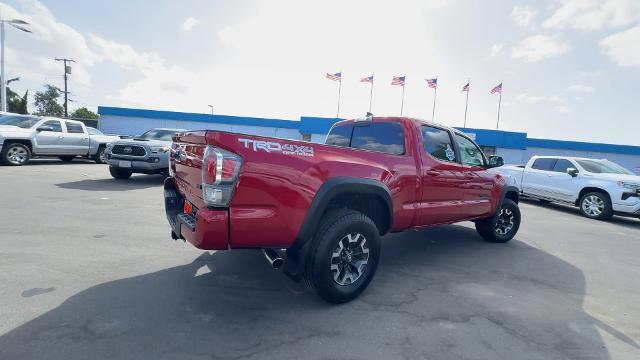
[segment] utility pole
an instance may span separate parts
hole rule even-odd
[[[75,62],[75,61],[71,59],[61,58],[55,58],[55,61],[63,61],[64,65],[64,116],[68,118],[68,89],[67,84],[68,78],[68,74],[71,74],[71,66],[66,64],[68,63]]]

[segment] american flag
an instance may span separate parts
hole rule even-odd
[[[335,81],[341,81],[341,72],[337,72],[339,73],[331,74],[327,73],[326,76],[327,79]]]
[[[500,83],[491,90],[491,94],[497,93],[501,93],[502,91],[502,83]]]
[[[392,80],[391,85],[397,85],[404,86],[405,84],[405,76],[394,76]]]
[[[461,92],[467,92],[469,91],[470,83],[468,83],[462,88]]]
[[[373,83],[374,76],[372,74],[371,76],[365,77],[360,80],[360,82],[366,82]]]
[[[435,79],[426,79],[427,83],[429,88],[437,88],[437,78],[433,78]]]

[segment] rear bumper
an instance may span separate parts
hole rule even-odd
[[[224,209],[220,210],[205,208],[199,209],[195,215],[183,213],[184,199],[177,189],[173,178],[166,178],[164,186],[165,212],[169,223],[176,238],[184,239],[198,248],[206,250],[226,250],[229,246],[229,215],[228,210]]]

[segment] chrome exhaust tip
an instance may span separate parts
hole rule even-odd
[[[279,269],[284,264],[284,260],[275,250],[268,248],[263,248],[262,251],[265,257],[274,269]]]

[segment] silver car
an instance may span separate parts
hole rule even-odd
[[[186,131],[181,129],[156,128],[148,131],[139,136],[129,139],[116,141],[108,144],[106,151],[106,156],[109,167],[110,174],[117,179],[128,179],[133,173],[154,174],[161,174],[168,177],[169,157],[169,153],[172,142],[172,138],[176,133]]]
[[[66,162],[71,161],[77,157],[83,157],[91,159],[98,163],[103,163],[105,159],[104,154],[107,143],[121,139],[117,136],[111,136],[105,135],[94,129],[86,127],[82,122],[67,119],[22,115],[7,113],[0,113],[0,162],[9,165],[18,166],[27,164],[32,157],[57,157]]]

